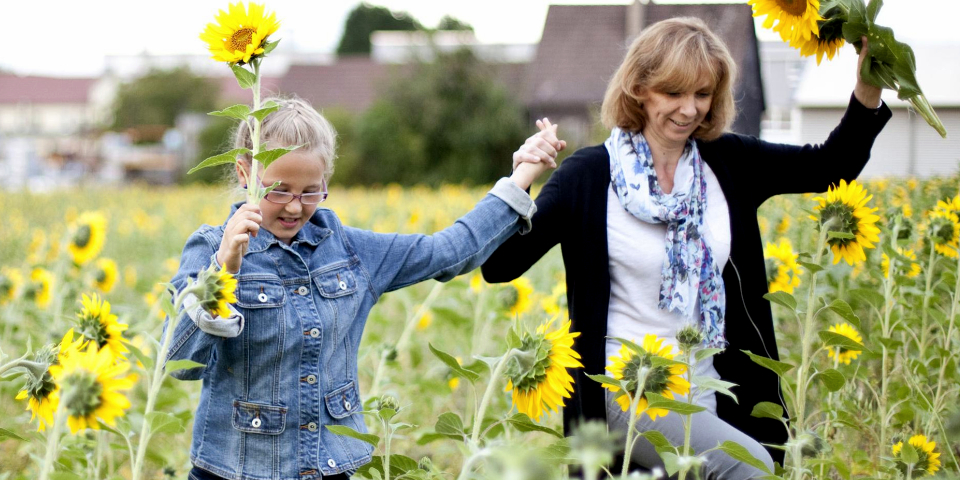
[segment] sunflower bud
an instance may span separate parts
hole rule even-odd
[[[388,394],[384,394],[378,399],[376,410],[390,409],[399,412],[400,408],[397,398],[393,396]]]
[[[384,361],[391,362],[397,360],[398,352],[395,345],[385,344],[381,348],[381,355]]]
[[[815,457],[830,450],[830,445],[814,432],[810,432],[808,431],[798,436],[796,441],[800,444],[801,450],[801,454],[805,457]]]
[[[429,457],[425,456],[419,460],[418,464],[418,468],[427,472],[431,472],[434,468],[432,460]]]
[[[704,340],[704,336],[701,330],[696,325],[687,325],[679,330],[677,334],[677,340],[680,345],[682,350],[689,353],[693,348],[700,346]]]
[[[580,424],[570,439],[570,450],[586,467],[597,468],[610,464],[613,460],[613,454],[621,443],[621,433],[617,430],[609,431],[606,425],[599,421],[591,421]]]

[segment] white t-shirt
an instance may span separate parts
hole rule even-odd
[[[662,268],[666,258],[665,241],[667,224],[651,224],[639,220],[623,208],[611,184],[608,190],[607,226],[611,295],[608,310],[607,329],[609,337],[620,337],[641,343],[645,334],[653,333],[675,347],[677,331],[685,325],[699,323],[699,301],[695,302],[693,316],[689,318],[658,308]],[[703,235],[721,271],[729,258],[731,237],[728,205],[715,175],[704,162],[704,173],[707,184],[707,199]],[[719,379],[711,357],[697,364],[692,373]],[[697,402],[716,414],[716,394],[712,391],[704,391]],[[607,365],[611,364],[609,357],[619,355],[620,342],[608,338],[606,343]]]

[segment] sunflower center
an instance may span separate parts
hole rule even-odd
[[[242,28],[234,32],[228,42],[230,46],[230,51],[245,51],[247,46],[251,43],[255,30],[251,28]]]
[[[84,417],[92,414],[103,404],[101,396],[103,389],[102,385],[98,382],[95,374],[91,372],[83,370],[78,370],[64,379],[64,391],[67,392],[63,398],[68,399],[65,407],[69,415],[75,417]]]
[[[936,224],[933,234],[938,243],[946,244],[954,241],[954,231],[955,231],[953,223],[948,220],[944,221],[941,221]]]
[[[80,333],[86,338],[97,343],[99,348],[103,348],[107,345],[110,338],[106,323],[98,316],[85,315],[80,318]]]
[[[101,270],[98,270],[95,278],[96,282],[102,284],[107,281],[107,272],[103,269],[99,269]]]
[[[90,225],[85,224],[80,226],[74,236],[73,242],[75,246],[82,249],[86,247],[89,243],[91,239],[92,235],[92,231]]]
[[[786,12],[794,16],[801,17],[806,13],[808,0],[775,0],[777,5]]]

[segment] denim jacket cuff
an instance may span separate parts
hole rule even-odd
[[[187,294],[183,303],[185,311],[194,324],[204,332],[211,335],[227,338],[231,338],[239,336],[243,329],[244,325],[244,318],[242,314],[236,311],[234,307],[228,304],[227,306],[231,313],[228,317],[214,317],[208,312],[202,308],[196,295],[192,294]]]
[[[527,234],[532,228],[532,224],[531,220],[537,209],[536,205],[530,195],[508,178],[501,178],[494,186],[489,193],[500,199],[518,213],[523,221],[520,228],[520,234]]]

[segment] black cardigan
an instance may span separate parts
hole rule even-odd
[[[729,207],[731,238],[730,258],[722,273],[726,289],[726,336],[729,348],[715,357],[715,366],[722,379],[739,384],[732,390],[738,396],[738,404],[725,395],[717,395],[718,416],[761,443],[784,444],[787,432],[774,420],[751,417],[753,406],[762,401],[781,403],[778,376],[753,362],[741,349],[778,360],[778,354],[770,305],[763,297],[768,288],[756,211],[765,200],[777,194],[825,191],[832,182],[855,179],[867,162],[875,138],[892,115],[888,107],[868,110],[852,97],[846,113],[823,145],[794,146],[768,143],[753,137],[727,133],[712,142],[696,141],[702,157],[716,175]],[[533,228],[527,235],[515,235],[502,245],[481,268],[487,282],[507,282],[521,275],[559,242],[566,271],[567,295],[573,330],[582,332],[574,347],[581,355],[584,368],[577,370],[573,395],[564,408],[564,428],[567,433],[579,419],[605,419],[605,400],[603,388],[585,375],[604,373],[610,281],[607,242],[607,198],[610,179],[608,153],[603,145],[583,148],[567,158],[548,180],[536,199],[537,211],[532,220]],[[771,450],[774,459],[782,462],[783,451]]]

